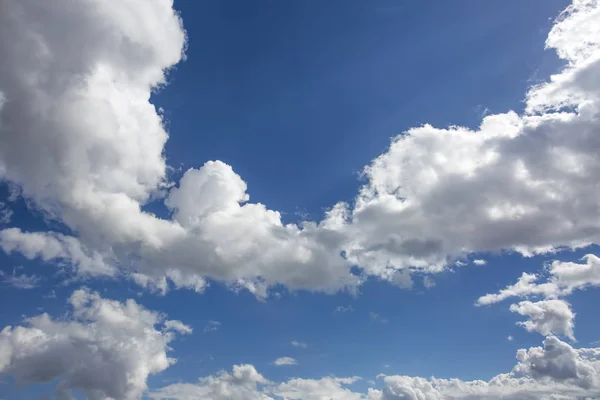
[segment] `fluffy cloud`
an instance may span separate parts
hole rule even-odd
[[[26,233],[17,228],[8,228],[0,231],[0,247],[8,254],[17,252],[29,259],[39,258],[47,262],[52,261],[60,265],[67,265],[74,269],[76,273],[80,275],[97,276],[113,276],[117,274],[117,269],[106,260],[105,257],[97,252],[89,252],[76,238],[53,232],[46,232]]]
[[[190,400],[195,399],[230,400],[274,400],[261,391],[261,387],[269,382],[260,374],[256,370],[253,365],[235,365],[233,369],[232,373],[222,372],[218,375],[201,378],[197,384],[186,384],[182,383],[174,384],[148,394],[150,398],[158,400]]]
[[[353,392],[343,386],[351,384],[359,378],[337,378],[329,377],[316,380],[295,378],[286,382],[278,383],[269,381],[256,371],[255,367],[251,365],[237,365],[233,367],[232,373],[222,372],[214,376],[202,378],[195,384],[177,383],[149,393],[150,398],[158,400],[190,400],[194,399],[229,400],[273,400],[272,395],[291,400],[322,400],[326,399],[355,400],[365,399],[363,395]]]
[[[404,376],[388,376],[384,378],[385,386],[378,398],[382,400],[402,399],[409,400],[481,399],[492,400],[518,400],[567,399],[594,398],[600,395],[600,388],[598,379],[600,371],[600,349],[575,349],[551,335],[545,339],[544,346],[519,350],[517,354],[518,363],[510,373],[501,374],[488,381],[463,381],[456,379],[428,379]]]
[[[511,297],[518,297],[541,296],[550,298],[554,298],[571,294],[573,291],[600,285],[600,258],[592,254],[589,254],[582,258],[585,263],[567,262],[556,260],[551,263],[547,271],[548,275],[545,281],[539,283],[542,278],[542,274],[537,274],[523,273],[516,283],[508,286],[497,293],[486,294],[477,300],[477,305],[484,305],[496,303]]]
[[[163,371],[176,360],[167,356],[168,344],[174,337],[174,331],[181,331],[185,325],[178,321],[165,321],[162,315],[144,308],[131,299],[123,303],[105,299],[86,289],[74,291],[69,300],[72,311],[70,318],[53,319],[47,313],[26,319],[24,326],[7,326],[0,333],[0,374],[11,376],[20,384],[53,382],[59,380],[56,396],[60,399],[70,399],[70,390],[75,389],[80,390],[90,399],[103,399],[108,398],[129,400],[140,399],[146,388],[146,380],[149,375]]]
[[[328,377],[316,380],[296,378],[280,384],[271,389],[272,393],[284,399],[295,400],[320,400],[325,399],[356,400],[365,399],[363,395],[352,391],[344,386],[354,383],[358,379],[357,377],[345,378],[338,378]]]
[[[232,374],[223,372],[219,375],[201,379],[197,384],[174,384],[153,392],[150,397],[156,399],[165,399],[184,400],[201,398],[222,399],[237,399],[240,392],[249,399],[271,399],[271,394],[284,399],[321,400],[325,399],[364,400],[441,400],[454,399],[477,400],[545,400],[554,399],[573,400],[600,396],[600,348],[576,349],[552,335],[543,341],[543,347],[533,347],[529,349],[522,349],[517,352],[517,365],[508,373],[498,375],[487,381],[462,381],[458,379],[445,379],[381,375],[384,384],[382,389],[370,389],[365,393],[353,391],[347,387],[359,378],[342,378],[328,377],[320,379],[310,379],[294,378],[284,382],[276,382],[268,381],[251,366],[235,366]],[[238,372],[238,379],[233,379],[240,369],[248,372],[243,376]]]
[[[0,238],[4,251],[23,252],[27,257],[75,264],[74,272],[92,275],[126,275],[142,286],[165,293],[170,284],[202,292],[207,284],[205,278],[212,278],[266,297],[270,286],[281,283],[292,289],[309,289],[330,292],[357,286],[365,279],[351,274],[351,266],[358,265],[365,273],[408,287],[413,286],[407,268],[428,273],[440,272],[449,262],[470,252],[509,249],[526,255],[553,250],[561,246],[576,247],[599,242],[600,222],[596,217],[600,160],[597,156],[600,101],[600,88],[595,78],[600,68],[599,7],[595,0],[577,0],[559,17],[546,42],[568,65],[547,83],[530,89],[526,98],[526,111],[522,116],[514,112],[486,116],[478,129],[416,127],[394,139],[389,149],[364,169],[365,183],[352,206],[337,203],[319,223],[284,224],[279,213],[249,199],[245,182],[226,164],[217,160],[187,171],[174,187],[168,180],[163,150],[168,137],[160,114],[149,101],[152,90],[165,84],[166,71],[182,59],[186,36],[171,0],[126,0],[116,7],[110,2],[99,0],[41,2],[34,0],[5,0],[0,7],[0,179],[19,185],[23,195],[48,218],[63,222],[75,236],[5,230]],[[163,195],[173,218],[164,220],[141,209],[146,203]]]
[[[533,331],[538,332],[545,336],[551,335],[551,334],[564,336],[574,341],[575,339],[573,331],[575,314],[571,310],[570,305],[564,300],[551,299],[537,302],[525,301],[511,305],[510,310],[525,316],[529,317],[529,320],[517,323],[522,326],[528,331]]]
[[[576,0],[560,17],[550,33],[546,44],[568,63],[567,67],[548,82],[529,91],[526,101],[527,112],[522,115],[512,112],[486,116],[477,130],[460,127],[440,129],[427,125],[412,129],[394,139],[388,151],[377,158],[364,171],[368,182],[362,189],[351,212],[349,227],[351,242],[346,252],[351,261],[366,268],[369,273],[383,275],[401,267],[421,268],[430,271],[440,270],[451,258],[472,252],[508,249],[527,255],[550,251],[560,246],[579,247],[598,242],[600,229],[597,204],[600,163],[597,153],[600,144],[597,132],[600,126],[600,87],[596,80],[600,66],[599,3],[594,0]]]

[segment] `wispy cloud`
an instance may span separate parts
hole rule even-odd
[[[41,279],[35,275],[17,274],[15,269],[11,275],[7,274],[0,270],[0,282],[18,289],[32,289],[38,286]]]
[[[373,312],[370,313],[370,318],[375,321],[379,322],[383,324],[386,324],[390,321],[386,318],[385,318],[378,314]]]
[[[353,312],[354,310],[354,308],[350,305],[348,306],[338,306],[335,310],[335,312]]]
[[[6,224],[10,223],[11,219],[12,219],[13,211],[7,207],[5,203],[4,202],[0,202],[0,225]]]
[[[294,358],[290,357],[282,357],[278,358],[274,361],[274,365],[279,366],[293,365],[297,365],[298,363]]]
[[[220,322],[210,320],[212,321],[208,321],[208,322],[204,328],[203,332],[205,333],[217,331],[220,328],[221,324]]]
[[[297,341],[296,342],[295,340],[291,342],[291,345],[295,347],[306,348],[309,346],[306,343]]]

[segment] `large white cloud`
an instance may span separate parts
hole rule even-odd
[[[600,195],[597,183],[600,179],[600,135],[600,86],[597,82],[600,71],[600,6],[596,0],[576,0],[561,16],[550,32],[546,45],[568,62],[568,66],[547,83],[531,90],[526,99],[527,112],[523,115],[512,112],[485,117],[479,129],[473,130],[461,127],[438,129],[428,125],[412,129],[396,138],[388,151],[377,158],[364,172],[369,182],[362,189],[351,215],[351,245],[348,250],[351,260],[378,275],[388,267],[415,266],[430,270],[442,267],[450,257],[472,252],[510,249],[526,255],[551,250],[560,246],[579,247],[598,242],[600,235],[600,210],[596,200]]]
[[[410,400],[444,400],[448,399],[491,400],[534,400],[595,398],[600,395],[600,350],[595,348],[589,349],[575,349],[551,335],[544,340],[543,347],[534,347],[527,350],[522,349],[517,352],[518,363],[511,372],[498,375],[488,381],[462,381],[458,379],[443,379],[402,376],[384,376],[385,386],[376,398],[383,400],[401,399]]]
[[[364,268],[365,273],[400,283],[408,280],[396,278],[398,269],[412,268],[430,272],[441,271],[450,259],[475,251],[512,250],[527,254],[547,251],[561,246],[578,247],[600,241],[599,194],[600,105],[598,75],[600,70],[599,5],[596,0],[576,0],[561,16],[548,36],[547,45],[568,63],[564,70],[526,94],[526,114],[509,113],[486,116],[478,130],[456,127],[441,130],[428,125],[411,129],[396,138],[388,149],[364,170],[367,183],[360,191],[354,205],[336,204],[320,223],[283,224],[279,213],[260,204],[250,203],[245,182],[226,164],[216,161],[188,171],[170,191],[163,151],[167,136],[160,114],[149,101],[151,91],[165,83],[165,71],[181,60],[187,38],[171,0],[124,0],[117,3],[98,0],[41,2],[34,0],[1,0],[0,8],[0,178],[21,186],[22,193],[49,217],[65,223],[75,237],[10,230],[0,237],[5,250],[76,264],[75,273],[114,275],[116,266],[138,283],[164,293],[170,283],[202,292],[208,276],[265,297],[271,284],[281,283],[291,288],[333,291],[358,285],[362,280],[349,272],[352,264]],[[143,204],[162,195],[173,214],[170,221],[142,211]],[[99,261],[91,264],[75,258],[68,248],[80,247],[76,252]]]
[[[147,376],[164,370],[176,360],[167,356],[168,346],[176,333],[191,333],[191,328],[179,321],[165,321],[164,315],[146,309],[130,299],[123,303],[105,299],[86,289],[75,290],[69,300],[72,310],[70,317],[53,319],[47,313],[26,319],[24,326],[8,326],[0,331],[0,375],[12,376],[18,384],[59,382],[55,393],[59,399],[71,399],[70,392],[74,389],[82,391],[88,399],[99,400],[112,399],[139,400],[146,389]]]

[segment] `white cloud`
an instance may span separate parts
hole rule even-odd
[[[117,273],[117,269],[106,261],[104,257],[97,252],[90,252],[82,246],[79,240],[73,237],[51,232],[45,233],[41,232],[29,233],[24,232],[17,228],[9,228],[0,231],[0,247],[8,254],[15,252],[19,252],[28,259],[32,259],[39,258],[46,262],[51,261],[57,262],[59,265],[68,264],[80,275],[99,276],[113,276]]]
[[[360,378],[355,377],[349,378],[341,378],[328,377],[317,380],[313,379],[306,379],[296,378],[280,384],[270,389],[270,392],[284,399],[295,400],[321,400],[325,399],[358,400],[365,398],[361,394],[354,392],[343,386],[351,384]]]
[[[271,285],[331,292],[359,285],[366,277],[351,274],[351,265],[361,266],[365,273],[409,287],[413,284],[406,269],[434,273],[469,253],[508,249],[527,255],[550,251],[561,246],[576,247],[599,242],[600,223],[596,217],[600,164],[597,133],[600,123],[600,88],[595,77],[600,66],[597,1],[576,0],[553,27],[546,44],[569,64],[546,84],[527,92],[527,112],[486,115],[478,129],[415,127],[394,139],[389,149],[364,169],[365,183],[351,207],[339,202],[320,223],[282,224],[280,213],[258,203],[250,203],[244,180],[222,161],[206,162],[202,167],[189,169],[174,188],[168,180],[164,148],[168,136],[161,116],[149,101],[151,91],[165,83],[165,72],[181,60],[187,37],[170,0],[126,0],[117,8],[102,0],[71,1],[58,0],[50,7],[36,0],[5,0],[0,18],[0,90],[2,97],[0,136],[0,179],[19,185],[23,195],[48,218],[63,222],[75,236],[5,230],[0,237],[3,249],[54,262],[74,263],[74,273],[115,276],[126,275],[145,287],[165,293],[169,285],[203,291],[208,277],[265,297]],[[143,204],[162,195],[173,216],[169,221],[142,210]]]
[[[274,365],[279,366],[295,365],[299,363],[293,358],[291,357],[281,357],[279,358],[278,358],[274,361]]]
[[[75,290],[69,300],[72,310],[70,317],[54,319],[45,313],[25,320],[25,326],[5,327],[0,333],[0,373],[9,376],[22,383],[46,383],[58,381],[57,398],[68,399],[71,390],[80,390],[90,399],[110,398],[129,400],[140,399],[146,388],[146,380],[149,375],[163,371],[176,360],[167,357],[168,345],[174,337],[174,332],[164,325],[164,319],[161,314],[147,310],[130,299],[123,303],[101,298],[98,294],[85,289]],[[164,329],[155,329],[162,324]]]
[[[261,392],[261,387],[270,382],[260,375],[252,365],[235,365],[233,369],[232,373],[222,372],[217,375],[201,378],[198,383],[194,384],[177,383],[149,393],[150,398],[158,400],[193,400],[200,399],[223,400],[274,400],[269,396]]]
[[[41,279],[35,275],[17,274],[15,269],[11,275],[9,275],[0,270],[0,282],[18,289],[32,289],[38,286]]]
[[[529,91],[526,106],[529,111],[523,115],[512,112],[486,116],[477,130],[460,127],[440,129],[427,125],[411,129],[394,139],[388,151],[377,158],[364,170],[368,183],[363,187],[349,216],[348,230],[351,243],[346,250],[350,260],[375,275],[388,275],[387,269],[409,268],[438,271],[451,260],[469,253],[508,249],[527,255],[547,252],[560,246],[579,247],[599,241],[596,200],[599,196],[600,160],[597,156],[600,101],[600,86],[595,78],[600,68],[599,5],[595,0],[577,0],[561,18],[548,36],[547,47],[555,50],[570,65],[547,84]],[[569,109],[554,110],[569,104]]]
[[[221,328],[221,323],[217,321],[209,320],[211,321],[208,321],[204,328],[203,332],[205,333],[218,331],[217,330]]]
[[[4,202],[0,202],[0,225],[4,225],[10,223],[11,219],[12,219],[13,211],[9,208],[8,208]]]
[[[508,341],[513,341],[514,339],[515,338],[511,335],[510,334],[507,338]]]
[[[164,326],[166,330],[172,330],[177,332],[181,334],[189,334],[193,333],[193,329],[189,326],[178,320],[169,320],[165,321]]]
[[[480,266],[486,265],[487,261],[482,259],[475,259],[474,261],[473,259],[473,264]]]
[[[353,312],[354,310],[354,308],[350,305],[348,306],[340,306],[336,307],[335,312],[343,312],[341,313],[349,312]]]
[[[548,275],[545,282],[537,283],[542,279],[542,274],[535,274],[523,273],[516,283],[508,286],[497,293],[487,294],[481,297],[477,301],[477,305],[484,305],[496,303],[511,297],[519,297],[540,296],[550,298],[554,298],[571,294],[574,290],[578,290],[594,286],[600,286],[600,258],[592,254],[588,254],[582,258],[585,263],[565,262],[556,260],[551,263],[547,271]]]
[[[181,383],[173,384],[149,393],[149,397],[158,400],[193,400],[200,399],[223,400],[273,400],[271,395],[290,400],[357,400],[366,398],[362,394],[354,392],[345,387],[355,382],[359,377],[342,378],[328,377],[320,379],[308,379],[294,378],[282,383],[272,382],[263,377],[252,365],[235,365],[232,373],[222,372],[216,375],[200,378],[196,384]]]
[[[431,379],[403,376],[388,376],[384,378],[385,386],[378,398],[382,400],[402,399],[409,400],[479,399],[494,400],[521,400],[565,399],[593,398],[600,395],[600,388],[598,378],[600,371],[600,349],[575,349],[554,337],[548,337],[544,342],[544,347],[534,347],[527,350],[522,349],[517,352],[518,363],[510,373],[500,374],[488,381],[463,381],[456,379]]]
[[[200,379],[198,384],[177,383],[158,390],[150,394],[150,398],[159,399],[188,400],[200,398],[210,398],[216,400],[228,398],[271,399],[270,394],[286,399],[319,400],[327,399],[354,400],[440,400],[455,399],[476,400],[480,399],[493,400],[547,400],[551,399],[574,400],[584,398],[594,398],[600,396],[600,348],[577,349],[551,335],[543,341],[543,347],[534,347],[527,349],[522,349],[517,352],[517,364],[510,372],[498,375],[489,380],[464,381],[457,379],[446,379],[380,375],[384,384],[382,390],[372,388],[363,393],[350,390],[347,386],[355,382],[359,377],[345,378],[328,377],[320,379],[293,378],[283,382],[268,381],[251,366],[234,366],[234,375],[237,368],[245,368],[248,372],[245,378],[232,379],[232,375],[224,372],[219,375]],[[246,397],[235,397],[242,393]],[[213,388],[223,388],[219,392]]]
[[[573,331],[575,314],[571,310],[569,303],[563,300],[550,299],[536,302],[526,301],[511,305],[510,310],[525,316],[529,317],[529,320],[522,322],[518,322],[518,325],[523,326],[527,331],[531,332],[535,331],[545,336],[552,335],[561,335],[566,337],[573,341],[575,340]]]
[[[307,348],[309,346],[306,343],[297,341],[296,342],[295,340],[291,342],[291,345],[295,347],[303,348]]]

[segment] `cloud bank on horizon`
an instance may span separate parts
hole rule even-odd
[[[186,33],[171,0],[127,0],[118,7],[101,0],[70,1],[4,0],[0,2],[0,177],[48,220],[61,224],[64,230],[31,232],[14,225],[0,230],[0,247],[5,251],[52,263],[80,278],[106,277],[131,279],[147,289],[164,293],[172,286],[202,292],[212,279],[266,298],[272,285],[327,292],[354,289],[371,276],[409,288],[410,273],[436,274],[471,253],[509,250],[526,256],[600,244],[600,134],[600,1],[576,0],[557,18],[545,43],[565,61],[565,67],[543,84],[531,88],[525,95],[525,112],[487,115],[476,130],[460,127],[438,128],[428,125],[413,128],[395,138],[388,149],[363,170],[366,181],[352,203],[334,203],[321,221],[283,224],[280,212],[250,201],[245,181],[226,163],[214,160],[186,171],[178,182],[170,182],[164,151],[168,136],[161,113],[150,101],[151,92],[165,85],[168,70],[185,57]],[[554,262],[546,283],[536,274],[524,274],[516,284],[478,299],[479,306],[493,304],[512,297],[526,298],[509,309],[528,319],[519,323],[524,329],[546,336],[542,346],[519,350],[514,370],[483,382],[400,376],[382,376],[383,388],[361,393],[348,388],[358,377],[269,381],[251,365],[235,365],[232,371],[200,378],[198,382],[173,384],[148,393],[154,399],[412,399],[534,399],[600,397],[600,348],[575,348],[558,337],[575,341],[574,312],[563,298],[578,289],[600,285],[598,257],[589,254],[584,264]],[[81,390],[90,399],[138,399],[148,391],[147,378],[168,368],[175,360],[168,356],[172,339],[192,331],[184,322],[167,320],[160,312],[147,310],[131,300],[121,303],[82,288],[71,295],[72,315],[65,320],[44,314],[25,319],[22,326],[4,328],[0,333],[0,372],[26,384],[60,380],[56,396],[68,400],[72,390]],[[143,208],[152,201],[163,201],[171,219],[162,219]]]

